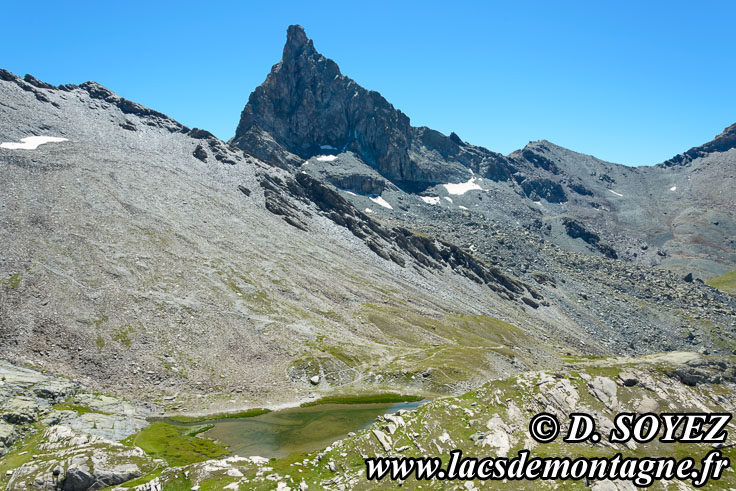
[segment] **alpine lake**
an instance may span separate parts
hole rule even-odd
[[[294,453],[303,453],[321,450],[333,442],[369,426],[381,415],[393,413],[403,409],[413,409],[428,401],[415,402],[348,404],[322,404],[305,407],[297,407],[274,411],[251,417],[204,420],[196,423],[178,423],[168,420],[164,421],[180,426],[213,425],[210,429],[197,436],[210,439],[226,444],[230,449],[232,454],[246,457],[257,456],[268,458],[282,458]]]

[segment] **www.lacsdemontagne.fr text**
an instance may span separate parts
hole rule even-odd
[[[729,464],[729,459],[722,456],[720,450],[713,450],[701,459],[699,470],[695,460],[689,457],[680,460],[670,457],[623,457],[619,452],[611,457],[580,458],[572,459],[565,457],[531,457],[528,450],[519,451],[517,457],[489,457],[483,458],[463,457],[461,450],[452,450],[450,454],[450,461],[445,469],[439,457],[412,458],[408,457],[365,458],[367,480],[380,480],[385,478],[402,481],[413,477],[418,480],[538,480],[627,480],[638,486],[647,487],[656,481],[677,479],[691,482],[696,487],[701,487],[711,479],[718,479]]]

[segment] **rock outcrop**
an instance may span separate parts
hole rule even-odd
[[[696,159],[704,157],[711,153],[720,152],[725,152],[736,147],[736,122],[725,129],[722,133],[718,135],[712,140],[702,145],[694,147],[682,153],[677,155],[661,164],[662,166],[667,167],[678,165],[686,165]]]
[[[7,486],[8,490],[40,489],[70,491],[95,490],[117,485],[135,478],[152,468],[151,459],[139,448],[126,446],[119,443],[84,433],[78,433],[65,426],[54,426],[45,431],[42,439],[45,443],[40,446],[39,452],[32,461],[22,465],[13,471]]]

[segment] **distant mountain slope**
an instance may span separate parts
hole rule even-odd
[[[618,251],[622,258],[650,265],[662,265],[684,273],[691,271],[703,279],[733,270],[736,260],[736,149],[704,153],[685,164],[674,166],[665,164],[648,167],[628,167],[609,163],[556,146],[547,142],[533,142],[522,151],[511,155],[533,157],[548,161],[555,166],[557,174],[543,169],[537,171],[540,176],[563,184],[569,196],[564,209],[598,233]],[[575,189],[568,183],[573,179],[578,183]],[[707,143],[702,148],[711,148]]]

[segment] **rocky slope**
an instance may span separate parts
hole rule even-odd
[[[566,350],[596,351],[594,339],[540,294],[538,287],[480,259],[450,242],[396,225],[383,224],[357,209],[337,191],[304,173],[295,175],[264,163],[198,129],[189,129],[157,112],[128,101],[93,82],[55,87],[4,72],[0,84],[1,243],[0,274],[0,345],[4,357],[69,375],[92,387],[152,400],[169,408],[192,411],[292,403],[334,391],[353,392],[396,390],[429,394],[455,392],[493,376],[514,373],[534,364],[554,366]],[[42,137],[43,144],[16,143],[31,136]]]
[[[606,162],[559,147],[547,141],[534,142],[506,157],[462,141],[455,133],[447,137],[431,129],[411,127],[407,118],[381,97],[362,88],[341,73],[335,63],[318,53],[300,26],[289,27],[283,57],[246,104],[234,142],[247,151],[267,159],[271,150],[289,159],[269,158],[300,176],[309,175],[334,188],[364,214],[399,228],[417,230],[465,248],[483,261],[531,284],[549,305],[551,300],[573,323],[581,326],[605,348],[637,353],[669,349],[698,349],[729,354],[736,309],[732,299],[697,281],[735,268],[736,260],[733,237],[736,232],[732,186],[736,164],[727,130],[718,143],[688,152],[694,158],[682,165],[632,168]],[[383,128],[384,146],[363,137],[362,125],[371,122]],[[432,176],[414,173],[406,169],[431,169]],[[535,309],[539,301],[531,294],[529,306]]]
[[[622,176],[643,171],[602,164],[542,141],[508,158],[422,128],[409,127],[415,151],[406,151],[434,168],[463,168],[469,181],[431,186],[417,196],[365,161],[367,149],[351,140],[352,150],[318,155],[281,170],[246,154],[203,130],[187,128],[160,113],[124,99],[93,82],[57,87],[2,71],[0,79],[0,158],[2,162],[2,289],[0,341],[8,358],[46,367],[125,394],[154,390],[156,401],[175,395],[167,406],[192,410],[212,407],[275,404],[317,396],[319,392],[397,389],[430,393],[457,391],[491,377],[559,363],[560,353],[643,353],[655,350],[691,349],[728,355],[734,348],[735,299],[688,276],[649,266],[670,255],[659,247],[625,236],[617,243],[591,226],[589,218],[572,215],[573,202],[556,203],[557,187],[523,187],[522,167],[559,176],[575,172],[582,177],[559,183],[565,197],[574,189],[592,199]],[[317,53],[300,28],[290,28],[284,58],[245,110],[244,121],[256,120],[283,85],[306,77],[319,86],[325,81],[319,69],[335,65]],[[17,142],[30,136],[58,138],[30,149]],[[260,123],[291,124],[286,112],[265,117]],[[300,136],[301,156],[325,150],[305,146],[309,135]],[[352,87],[353,82],[336,72],[332,79]],[[320,382],[316,390],[308,381],[316,375]],[[621,241],[634,243],[629,250],[620,247]],[[728,219],[714,226],[727,230]],[[450,155],[458,165],[445,166]],[[309,97],[295,89],[291,96]]]

